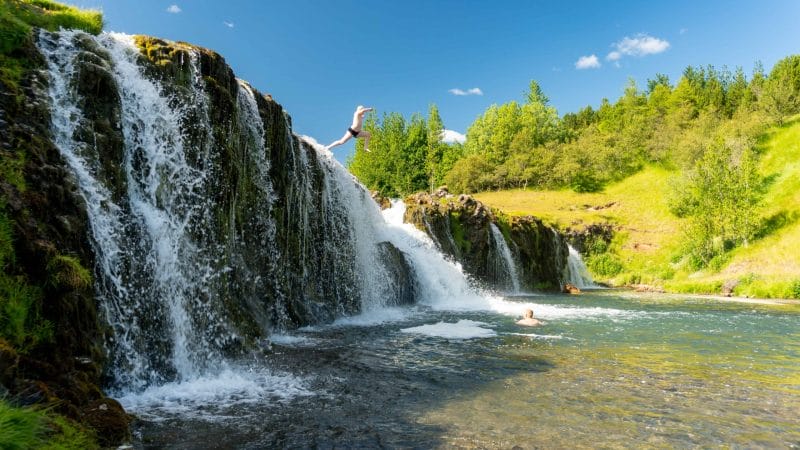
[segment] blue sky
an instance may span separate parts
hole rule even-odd
[[[292,115],[295,131],[327,144],[344,134],[357,104],[374,106],[379,113],[397,111],[408,117],[413,112],[426,112],[430,103],[437,103],[446,127],[464,134],[470,123],[491,104],[521,100],[531,78],[538,81],[560,114],[619,97],[629,77],[643,85],[657,73],[667,74],[674,83],[687,65],[742,66],[749,75],[755,62],[760,60],[768,71],[779,58],[800,52],[800,1],[753,1],[596,2],[486,1],[334,1],[284,0],[280,1],[140,0],[66,0],[74,5],[103,10],[108,30],[185,41],[213,49],[223,55],[239,77],[272,96]],[[334,150],[337,158],[343,162],[354,149],[352,141]]]

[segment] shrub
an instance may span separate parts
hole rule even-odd
[[[792,298],[799,299],[800,299],[800,278],[794,280],[791,286],[791,292]]]
[[[623,265],[616,256],[608,253],[604,253],[598,255],[592,256],[588,259],[587,264],[588,267],[593,273],[602,277],[612,277],[623,271]]]

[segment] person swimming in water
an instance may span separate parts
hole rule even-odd
[[[516,322],[518,325],[531,326],[537,326],[542,325],[545,323],[534,318],[532,309],[526,309],[524,312],[524,318]]]
[[[364,138],[364,151],[369,152],[368,146],[371,135],[368,131],[362,130],[363,120],[365,114],[374,108],[358,105],[354,114],[352,124],[345,133],[342,138],[332,143],[325,148],[329,150],[334,147],[343,144],[352,138]]]

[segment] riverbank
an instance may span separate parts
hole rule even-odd
[[[632,287],[608,288],[607,292],[625,296],[625,293],[635,294],[638,298],[646,298],[650,296],[661,299],[672,299],[676,300],[683,299],[711,300],[726,303],[735,303],[759,305],[767,305],[778,306],[783,305],[800,307],[800,299],[794,299],[768,298],[763,298],[706,294],[699,294],[666,292],[639,287]],[[584,292],[596,293],[606,291],[605,290],[584,290]]]

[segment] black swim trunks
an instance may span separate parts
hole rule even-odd
[[[348,131],[355,139],[358,135],[359,133],[360,132],[352,129],[353,128],[348,127]]]

